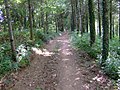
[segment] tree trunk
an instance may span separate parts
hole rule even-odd
[[[89,23],[88,16],[88,11],[87,9],[86,16],[86,31],[88,34],[88,21]]]
[[[72,10],[71,19],[71,31],[74,31],[75,27],[75,17],[74,19],[75,13],[74,6],[74,2],[75,1],[71,0],[71,6]]]
[[[28,0],[28,4],[29,12],[29,22],[30,34],[30,40],[33,40],[33,28],[32,15],[31,4],[31,0]]]
[[[12,28],[10,15],[9,10],[8,0],[4,0],[6,12],[7,17],[7,21],[9,30],[10,41],[12,53],[12,57],[13,61],[17,62],[16,61],[16,53],[15,46],[13,33]]]
[[[85,34],[85,29],[86,21],[85,23],[86,17],[86,13],[85,13],[83,14],[82,15],[82,25],[81,30],[81,34],[82,36],[84,32]]]
[[[56,14],[55,17],[55,22],[56,26],[55,24],[56,28],[56,34],[58,31],[58,19]]]
[[[3,12],[4,18],[3,25],[4,23],[4,31],[7,31],[6,28],[7,30],[6,26],[6,21],[7,23],[6,19],[5,15],[6,17],[6,12],[4,8]]]
[[[113,19],[113,29],[112,27],[113,34],[113,39],[115,35],[114,24],[114,16]]]
[[[119,42],[120,40],[120,0],[119,1]]]
[[[109,15],[108,2],[109,4],[108,0],[104,0],[102,1],[103,7],[103,17],[102,15],[103,25],[102,23],[103,27],[103,45],[102,49],[103,47],[102,52],[102,61],[101,66],[104,66],[105,60],[106,60],[108,56],[109,46]]]
[[[99,35],[101,38],[101,21],[100,8],[100,1],[98,0],[98,16],[99,28]]]
[[[82,5],[80,0],[79,1],[78,3],[79,7],[79,28],[82,34]]]
[[[48,33],[48,13],[46,11],[46,22],[45,27],[47,35]]]
[[[94,44],[95,40],[95,18],[94,11],[93,0],[88,0],[89,12],[89,18],[90,24],[89,22],[90,26],[90,46],[92,46]]]
[[[34,10],[34,7],[33,6],[31,7],[32,11],[32,16],[33,28],[35,28],[36,27],[35,22]]]
[[[76,0],[76,27],[78,34],[79,32],[79,11],[78,2],[80,1]]]
[[[112,0],[110,0],[110,38],[112,41]]]

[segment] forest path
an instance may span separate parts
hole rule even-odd
[[[71,46],[68,34],[67,31],[60,36],[55,39],[50,41],[43,49],[34,49],[33,59],[31,65],[24,70],[20,71],[18,74],[18,80],[13,88],[9,89],[12,90],[113,90],[111,89],[105,89],[107,85],[106,84],[107,80],[103,76],[103,75],[99,73],[99,70],[94,63],[95,63],[87,54],[81,51],[82,52],[79,52],[71,47]],[[101,80],[96,80],[99,79]]]

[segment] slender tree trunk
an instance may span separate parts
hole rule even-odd
[[[39,17],[38,26],[40,29],[41,25],[41,17]]]
[[[86,13],[84,14],[82,14],[82,27],[81,32],[82,36],[84,32],[85,34],[85,29],[86,21],[85,23],[86,17]]]
[[[42,6],[41,8],[41,16],[40,14],[41,20],[41,27],[44,28],[44,13],[43,8]],[[43,4],[43,0],[41,0],[41,7],[42,5]]]
[[[90,24],[89,22],[90,26],[90,45],[92,46],[94,44],[95,40],[95,18],[94,11],[93,0],[88,0],[89,12],[89,18]]]
[[[7,30],[6,25],[7,20],[6,22],[6,17],[4,17],[4,22],[3,20],[4,27],[4,31],[7,31],[6,28]],[[3,13],[3,15],[6,16],[6,12],[4,8]]]
[[[17,62],[16,61],[16,53],[15,46],[13,33],[12,28],[10,15],[9,10],[8,0],[4,0],[6,12],[7,19],[9,31],[10,41],[12,53],[12,57],[13,61]]]
[[[75,17],[74,19],[75,13],[74,6],[74,2],[75,1],[71,0],[71,6],[72,10],[71,19],[71,31],[74,31],[75,27]]]
[[[112,0],[110,0],[110,38],[112,41]]]
[[[109,16],[108,3],[109,3],[108,0],[104,0],[102,1],[103,7],[103,14],[102,18],[103,22],[103,45],[102,49],[103,47],[102,52],[102,61],[101,66],[104,66],[105,60],[106,60],[108,56],[109,46]]]
[[[81,16],[82,18],[81,13],[81,2],[78,0],[78,4],[79,12],[79,29],[81,32],[82,28],[82,23]]]
[[[79,11],[78,2],[80,1],[76,0],[76,27],[78,34],[79,32]]]
[[[87,9],[86,16],[86,31],[88,34],[88,21],[89,23],[88,16],[88,11]]]
[[[28,28],[27,25],[27,10],[25,11],[24,22],[23,20],[24,24],[24,29]]]
[[[35,28],[36,27],[35,22],[34,10],[34,7],[33,6],[31,7],[32,11],[32,16],[33,28]]]
[[[57,15],[55,15],[55,20],[56,18],[55,22],[56,26],[56,34],[58,31],[58,22]]]
[[[24,18],[24,29],[28,28],[27,27],[27,24],[26,15]]]
[[[113,39],[115,35],[114,24],[114,16],[113,19],[113,30],[112,28],[113,34]]]
[[[119,1],[119,42],[120,40],[120,0]]]
[[[46,11],[46,22],[45,26],[46,24],[45,28],[46,26],[45,30],[46,28],[46,32],[48,35],[48,27],[49,29],[48,24],[48,13]]]
[[[32,15],[31,4],[31,0],[28,0],[28,4],[29,12],[29,22],[30,34],[30,39],[33,40],[33,28]]]
[[[100,8],[100,0],[98,0],[98,16],[99,28],[99,35],[101,38],[101,21]]]

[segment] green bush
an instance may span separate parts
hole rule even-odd
[[[105,63],[105,67],[103,67],[103,69],[108,76],[113,79],[117,80],[119,77],[118,70],[119,72],[120,62],[120,56],[116,53],[118,52],[110,52],[108,58]]]
[[[98,37],[97,39],[95,43],[96,44],[93,44],[92,48],[89,43],[89,35],[90,34],[86,33],[82,36],[80,36],[80,35],[76,33],[72,33],[71,35],[71,39],[72,45],[76,48],[87,52],[91,57],[96,58],[97,58],[97,55],[101,53],[101,41]]]
[[[10,57],[4,57],[4,60],[0,61],[0,78],[7,73],[12,70],[12,65]]]
[[[46,36],[47,35],[42,32],[38,30],[35,32],[35,38],[36,40],[40,40],[40,39],[44,42],[46,42],[47,41]]]
[[[17,57],[17,61],[16,63],[12,62],[11,53],[11,49],[9,41],[9,36],[8,32],[0,32],[0,78],[10,71],[19,69],[20,67],[24,67],[28,65],[29,65],[30,61],[29,62],[30,57],[29,59],[31,52],[31,47],[38,47],[38,48],[42,46],[44,42],[46,42],[52,39],[59,34],[55,32],[54,33],[51,29],[51,33],[50,31],[49,34],[45,34],[41,31],[44,31],[41,29],[37,29],[33,31],[34,35],[34,39],[33,41],[28,38],[30,38],[29,35],[29,31],[27,30],[18,31],[14,31],[14,35],[16,47],[17,48],[16,51],[18,50],[19,54],[17,53],[16,59]],[[26,46],[30,48],[26,50],[25,51]],[[19,47],[19,51],[18,49]]]
[[[71,41],[73,46],[79,50],[82,50],[88,53],[92,58],[96,58],[97,59],[97,63],[100,65],[102,61],[102,54],[101,56],[102,50],[102,41],[97,35],[96,40],[96,42],[92,45],[94,46],[90,47],[89,42],[89,34],[85,34],[82,36],[80,36],[80,35],[76,33],[72,33],[71,36]],[[119,69],[120,65],[120,49],[119,42],[118,38],[115,37],[112,41],[111,39],[110,42],[109,46],[110,46],[108,59],[107,59],[105,63],[105,67],[103,67],[104,72],[110,77],[113,79],[118,79],[120,75],[119,73],[118,75],[118,71],[120,71]]]
[[[18,63],[18,66],[21,68],[23,68],[29,65],[30,63],[30,61],[28,59],[24,58]]]

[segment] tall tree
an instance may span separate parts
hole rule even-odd
[[[110,39],[112,39],[112,31],[113,33],[112,28],[113,30],[112,25],[112,0],[110,0]]]
[[[89,21],[88,10],[87,8],[86,13],[86,31],[88,34],[88,26],[89,22],[88,24]]]
[[[119,2],[119,42],[120,40],[120,0],[119,0],[118,4]]]
[[[94,8],[93,0],[88,0],[89,14],[89,18],[90,24],[89,22],[90,26],[90,45],[92,46],[94,44],[95,40],[95,21]]]
[[[79,31],[79,9],[78,4],[79,0],[76,0],[76,27],[78,33]]]
[[[11,44],[12,56],[13,61],[17,62],[16,61],[16,53],[14,40],[13,31],[12,30],[11,19],[10,15],[9,10],[8,0],[4,0],[6,12],[7,20],[9,30],[10,44]]]
[[[101,38],[101,21],[100,8],[100,0],[98,0],[98,16],[99,28],[99,35]]]
[[[102,49],[103,47],[102,52],[102,61],[101,66],[104,66],[105,60],[106,60],[108,56],[109,46],[109,11],[108,6],[109,8],[108,3],[109,3],[108,0],[103,0],[102,2],[103,10],[103,14],[102,18],[103,22],[102,27],[103,25],[103,44]]]
[[[28,4],[29,12],[29,22],[30,34],[30,39],[33,40],[33,28],[32,15],[32,11],[31,0],[28,0]]]
[[[71,7],[72,11],[71,18],[71,31],[74,31],[75,27],[75,15],[74,4],[74,0],[71,0]]]

